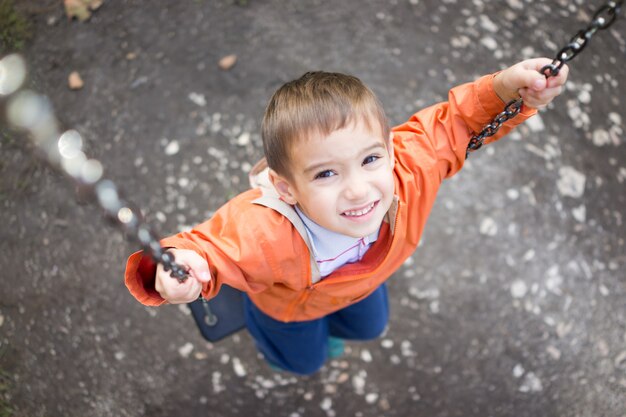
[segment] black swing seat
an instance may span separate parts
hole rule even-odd
[[[220,340],[240,330],[245,327],[245,321],[243,301],[243,293],[227,285],[222,285],[217,296],[208,301],[203,299],[199,299],[188,304],[197,325],[203,337],[208,341],[215,342]]]

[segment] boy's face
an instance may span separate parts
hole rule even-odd
[[[376,231],[379,227],[393,200],[394,190],[393,163],[393,149],[387,138],[382,138],[379,129],[371,132],[362,121],[336,131],[326,137],[314,136],[294,146],[290,163],[291,179],[286,179],[271,170],[270,178],[283,200],[290,204],[295,204],[312,220],[328,230],[354,237],[364,237]]]

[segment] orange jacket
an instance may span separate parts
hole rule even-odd
[[[360,262],[345,265],[318,282],[319,274],[303,225],[292,207],[279,200],[271,187],[263,183],[263,166],[256,166],[254,187],[229,201],[217,211],[214,217],[190,230],[161,240],[163,246],[194,250],[206,259],[213,279],[203,291],[203,297],[210,299],[217,294],[223,283],[245,292],[261,310],[275,319],[286,322],[316,319],[365,298],[396,271],[416,248],[442,180],[455,174],[463,166],[467,146],[472,132],[478,132],[504,109],[504,104],[495,94],[492,84],[493,74],[449,90],[449,101],[427,108],[415,114],[405,123],[392,129],[395,154],[395,200],[382,226],[379,237]],[[156,266],[152,260],[138,252],[128,258],[125,277],[127,288],[142,304],[156,306],[165,302],[154,288]],[[496,135],[486,142],[497,140],[534,113],[534,109],[524,108],[521,114],[504,125]]]

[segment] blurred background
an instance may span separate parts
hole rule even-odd
[[[566,90],[551,106],[504,139],[473,154],[463,171],[443,185],[419,249],[389,281],[392,322],[380,340],[348,344],[346,354],[313,376],[298,378],[272,371],[258,355],[246,331],[215,344],[203,341],[186,307],[145,308],[131,297],[123,283],[124,260],[137,248],[103,220],[100,209],[77,198],[73,185],[38,159],[27,139],[2,125],[0,157],[0,416],[426,416],[626,416],[626,208],[625,117],[626,19],[623,15],[611,28],[599,32],[573,62]],[[552,56],[579,30],[585,28],[603,1],[561,0],[390,0],[302,1],[254,0],[75,0],[0,0],[1,54],[20,50],[29,65],[29,87],[49,96],[63,129],[75,128],[85,139],[85,153],[102,161],[106,177],[113,179],[162,235],[175,233],[207,218],[228,199],[247,188],[247,171],[261,156],[260,122],[266,102],[278,86],[310,70],[343,71],[360,77],[381,99],[393,125],[402,122],[419,109],[445,99],[449,88],[531,57]]]

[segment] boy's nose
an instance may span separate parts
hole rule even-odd
[[[344,189],[344,194],[345,198],[351,201],[359,201],[364,199],[367,195],[367,185],[365,181],[357,179],[350,179],[347,183]]]

